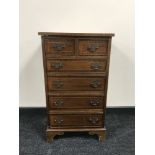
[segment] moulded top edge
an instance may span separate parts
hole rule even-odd
[[[111,37],[116,35],[113,33],[69,33],[55,32],[38,32],[38,35],[45,36],[86,36],[87,37],[89,36],[92,37],[90,36],[95,37]]]

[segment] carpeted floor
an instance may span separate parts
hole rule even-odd
[[[91,136],[86,133],[66,133],[62,136],[57,136],[54,141],[50,144],[46,142],[45,136],[46,120],[46,113],[44,109],[20,109],[20,137],[20,155],[135,155],[135,124],[134,109],[107,109],[106,120],[107,135],[105,141],[101,143],[97,141],[97,136]]]

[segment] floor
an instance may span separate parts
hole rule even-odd
[[[114,109],[112,108],[107,110],[106,119],[106,123],[107,133],[106,140],[102,142],[98,142],[97,136],[91,136],[86,133],[66,133],[62,136],[57,136],[52,143],[47,143],[45,138],[46,118],[46,113],[45,109],[38,108],[40,109],[19,109],[20,118],[19,122],[20,138],[20,155],[135,155],[135,119],[134,108],[125,109]]]

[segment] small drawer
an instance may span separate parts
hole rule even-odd
[[[99,78],[92,77],[94,78],[90,77],[83,77],[79,78],[75,77],[76,78],[70,77],[48,77],[48,87],[49,91],[58,90],[105,90],[105,85],[106,81],[105,77],[97,77]]]
[[[109,41],[105,39],[106,40],[100,39],[80,39],[79,42],[79,55],[86,55],[86,56],[90,55],[94,56],[92,55],[99,55],[103,56],[104,55],[108,55],[108,43]]]
[[[71,126],[78,127],[90,127],[94,126],[95,127],[99,127],[103,126],[103,115],[99,114],[63,114],[59,115],[49,115],[49,121],[50,127],[67,127]]]
[[[47,38],[49,39],[45,39],[45,50],[46,54],[49,54],[51,56],[57,56],[74,55],[75,51],[75,41],[74,39],[62,38]]]
[[[56,72],[63,71],[61,72],[69,71],[74,72],[78,71],[85,72],[104,72],[106,71],[107,61],[106,59],[101,59],[99,60],[47,60],[47,70],[50,71]]]
[[[103,108],[103,104],[105,104],[104,98],[100,96],[85,97],[75,96],[68,97],[60,96],[58,97],[52,96],[49,97],[49,103],[48,101],[49,107],[49,109],[99,109]]]

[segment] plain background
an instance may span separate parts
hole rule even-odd
[[[70,32],[111,33],[115,33],[112,43],[111,57],[109,79],[108,95],[107,106],[134,106],[134,4],[133,0],[72,0],[20,0],[20,52],[20,62],[19,66],[20,82],[20,95],[19,99],[20,107],[45,107],[45,97],[44,82],[43,69],[41,47],[41,43],[40,36],[37,35],[38,32]]]

